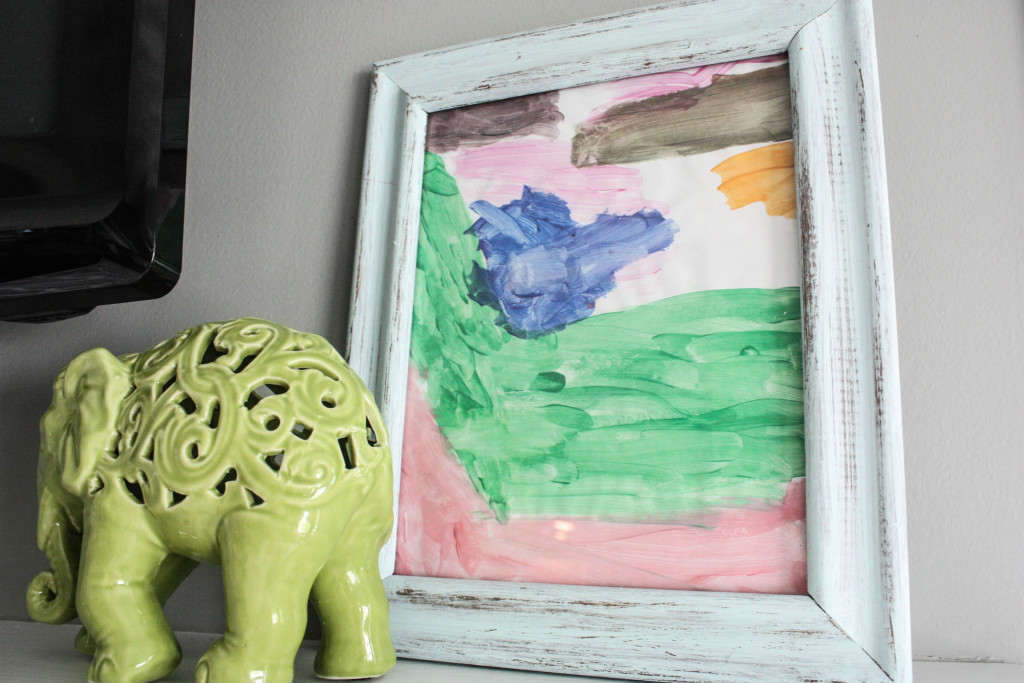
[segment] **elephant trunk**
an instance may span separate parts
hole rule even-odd
[[[40,549],[44,551],[53,570],[39,573],[30,583],[26,598],[28,612],[34,620],[51,624],[65,623],[77,615],[75,606],[77,578],[81,545],[81,534],[74,526],[67,510],[61,505],[48,486],[44,487],[40,494],[38,529],[38,542]]]

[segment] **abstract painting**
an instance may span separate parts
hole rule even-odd
[[[396,573],[405,575],[630,587],[805,594],[804,424],[798,248],[788,65],[782,56],[631,78],[437,112],[428,117],[400,495]]]

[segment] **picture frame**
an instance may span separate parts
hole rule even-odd
[[[911,661],[901,414],[891,250],[871,0],[688,0],[420,54],[377,64],[374,69],[346,358],[374,393],[390,428],[398,493],[426,122],[429,112],[626,77],[789,52],[801,256],[806,457],[808,596],[525,584],[394,575],[395,537],[380,555],[391,604],[392,631],[399,657],[640,680],[759,681],[911,681]]]

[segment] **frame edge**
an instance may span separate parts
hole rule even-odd
[[[805,267],[803,291],[805,323],[805,411],[808,427],[808,505],[824,512],[808,523],[808,563],[827,570],[810,573],[809,591],[826,613],[873,657],[892,680],[909,682],[912,668],[907,577],[906,521],[893,279],[881,120],[870,0],[844,0],[796,35],[790,51],[794,82],[794,127],[797,146],[796,171],[803,185],[816,191],[801,194],[798,210]]]

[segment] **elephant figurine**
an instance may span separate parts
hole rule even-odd
[[[30,615],[38,621],[58,624],[80,615],[83,625],[75,646],[93,656],[87,679],[94,683],[151,681],[167,675],[180,663],[181,649],[161,609],[164,602],[201,560],[222,565],[226,610],[226,633],[200,658],[195,675],[198,683],[290,683],[311,599],[324,629],[315,664],[316,675],[330,679],[376,677],[393,667],[396,655],[389,634],[387,600],[378,569],[378,554],[392,531],[393,476],[387,429],[366,386],[325,339],[258,319],[243,318],[193,327],[146,352],[118,357],[99,347],[80,354],[60,372],[54,384],[53,401],[41,420],[38,542],[53,567],[34,578],[26,596]]]

